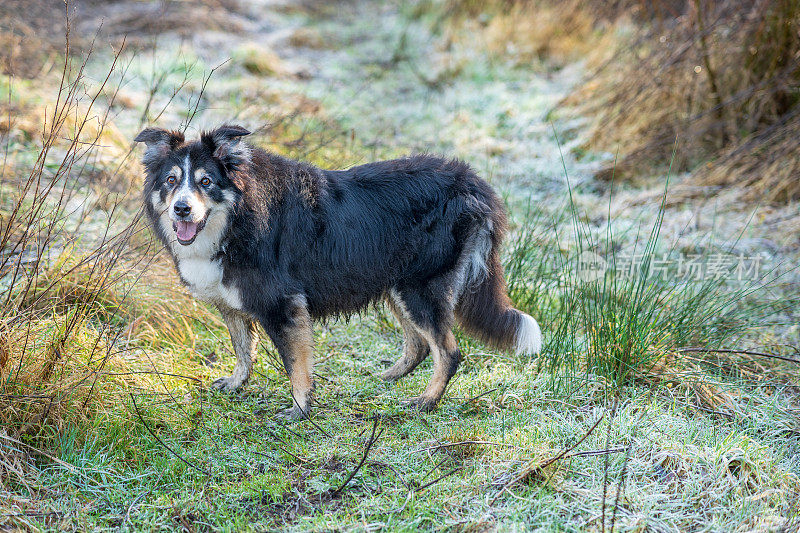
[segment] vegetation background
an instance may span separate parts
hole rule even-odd
[[[0,424],[0,530],[253,530],[646,531],[797,531],[800,526],[799,289],[800,216],[800,4],[795,0],[564,0],[346,0],[165,0],[4,0],[0,7]],[[398,402],[423,387],[430,365],[392,386],[376,375],[399,355],[402,334],[384,309],[316,327],[318,404],[313,420],[287,425],[272,416],[290,402],[287,380],[269,342],[262,342],[255,376],[243,391],[228,397],[205,386],[234,365],[226,330],[215,311],[189,298],[141,217],[139,152],[130,139],[147,123],[184,130],[190,135],[224,121],[240,122],[255,132],[252,143],[332,169],[424,150],[465,159],[504,194],[513,224],[504,256],[512,299],[544,325],[545,353],[532,359],[491,351],[460,335],[465,361],[437,412],[421,416]]]

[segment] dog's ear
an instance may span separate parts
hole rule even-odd
[[[224,125],[212,131],[201,134],[201,140],[209,149],[215,158],[219,160],[225,168],[232,171],[236,170],[250,161],[250,147],[245,143],[241,142],[241,137],[251,134],[248,130],[238,125]]]
[[[141,161],[147,166],[164,158],[179,145],[184,142],[184,134],[178,131],[171,131],[160,128],[146,128],[137,135],[134,140],[136,142],[144,142],[147,148]]]

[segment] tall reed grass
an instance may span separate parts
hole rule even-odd
[[[635,235],[616,235],[610,214],[603,233],[593,230],[586,221],[590,218],[579,211],[571,196],[558,217],[549,219],[530,211],[513,237],[506,261],[509,292],[518,307],[530,312],[546,326],[545,346],[541,366],[551,373],[560,387],[573,378],[583,384],[587,376],[601,376],[613,392],[648,376],[653,369],[663,370],[665,361],[674,359],[682,347],[701,346],[711,350],[737,344],[755,326],[762,326],[781,309],[793,303],[773,300],[766,289],[775,280],[769,268],[756,270],[751,263],[749,276],[741,280],[741,258],[730,249],[719,254],[692,259],[696,265],[717,260],[714,276],[686,275],[684,255],[662,241],[661,232],[668,192],[667,187],[655,208],[651,225]]]

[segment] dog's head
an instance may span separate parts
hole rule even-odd
[[[239,126],[227,125],[202,134],[198,141],[186,142],[182,133],[158,128],[148,128],[139,133],[134,141],[146,143],[146,150],[142,160],[147,173],[144,191],[144,199],[147,211],[161,237],[176,253],[185,247],[200,253],[213,253],[218,249],[229,221],[231,211],[241,197],[241,191],[232,178],[232,174],[249,163],[250,148],[240,140],[249,131]]]

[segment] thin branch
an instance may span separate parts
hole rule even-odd
[[[413,451],[412,453],[417,453],[425,451],[434,451],[445,448],[468,445],[485,445],[523,449],[523,448],[512,444],[498,443],[489,441],[471,440],[467,440],[465,441],[443,443],[438,445],[425,448],[421,448]]]
[[[136,403],[135,396],[131,393],[129,393],[133,403],[134,409],[140,421],[157,442],[177,458],[190,467],[204,474],[209,477],[213,475],[208,471],[194,464],[176,452],[161,439],[156,434],[145,421],[140,412]]]
[[[774,354],[772,354],[747,350],[729,349],[712,349],[688,347],[690,348],[682,348],[678,349],[678,352],[683,353],[726,353],[759,356],[781,360],[798,364],[800,364],[800,360]]]
[[[566,448],[560,453],[536,468],[539,470],[543,469],[566,456],[570,452],[580,445],[584,440],[589,437],[604,418],[605,414],[604,412],[589,430],[575,443],[571,446]],[[498,493],[489,504],[493,505],[506,490],[509,487],[524,479],[529,473],[529,471],[526,467],[523,472],[508,482],[504,484]],[[530,462],[529,466],[534,466],[534,462]]]
[[[445,478],[461,470],[463,467],[459,466],[426,484],[416,489],[417,494],[418,493],[424,490]]]
[[[595,456],[608,455],[625,451],[630,448],[627,446],[621,446],[623,447],[610,448],[580,452],[571,453],[564,456],[564,458],[579,457],[590,457]]]
[[[379,417],[375,417],[370,438],[369,438],[362,457],[357,467],[353,470],[345,481],[335,490],[331,493],[331,497],[335,497],[340,494],[362,467],[366,460],[370,450],[375,443],[380,437],[383,431],[383,430],[375,436],[379,421]]]

